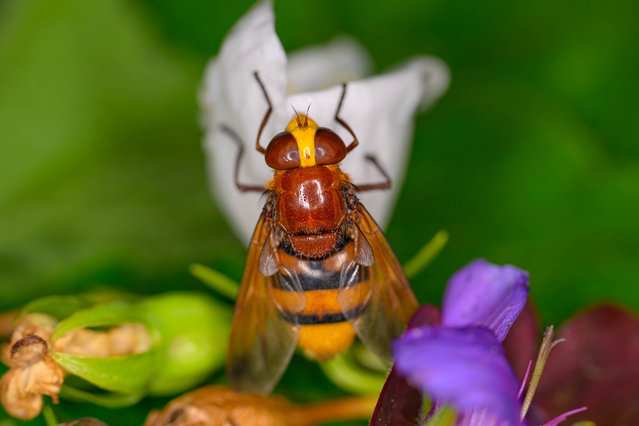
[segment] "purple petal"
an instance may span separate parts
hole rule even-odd
[[[506,359],[500,343],[491,331],[480,327],[472,327],[453,329],[442,327],[424,327],[410,330],[394,343],[395,368],[413,384],[439,402],[449,403],[462,413],[471,413],[475,411],[484,410],[502,422],[519,426],[519,414],[521,406],[517,398],[518,380]]]
[[[483,326],[492,330],[500,341],[504,339],[512,324],[519,314],[525,304],[529,289],[528,282],[528,273],[512,265],[498,266],[481,259],[474,261],[459,271],[449,280],[444,299],[442,311],[442,325],[459,327],[474,326]]]

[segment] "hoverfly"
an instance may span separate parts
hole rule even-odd
[[[256,149],[264,155],[266,164],[274,170],[274,177],[265,187],[241,184],[237,178],[244,147],[237,134],[226,126],[222,128],[239,146],[234,175],[235,185],[241,191],[265,191],[266,201],[250,244],[233,319],[227,364],[228,379],[235,389],[269,394],[282,375],[297,344],[309,355],[319,360],[327,360],[349,347],[356,334],[381,359],[390,362],[390,342],[404,331],[405,325],[417,308],[417,302],[401,267],[378,226],[358,200],[356,192],[390,188],[390,178],[373,156],[365,157],[385,178],[384,182],[355,186],[338,165],[359,143],[352,129],[339,115],[346,92],[344,83],[334,118],[354,139],[348,146],[333,130],[320,126],[307,115],[297,113],[283,131],[272,138],[266,148],[260,146],[260,137],[272,111],[272,105],[265,87],[256,71],[255,76],[268,105],[256,138]]]

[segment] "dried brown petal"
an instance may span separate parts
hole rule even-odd
[[[46,342],[48,342],[53,332],[56,322],[52,317],[42,314],[29,314],[20,318],[16,324],[10,340],[2,346],[1,354],[3,363],[11,367],[18,366],[12,355],[12,351],[15,344],[20,340],[32,335],[36,335]]]
[[[64,379],[64,372],[48,354],[48,342],[53,332],[56,322],[54,318],[41,314],[29,314],[20,318],[16,324],[11,339],[2,346],[2,361],[11,368],[3,377],[1,382],[0,397],[2,404],[8,413],[15,417],[23,419],[30,419],[38,415],[42,408],[42,395],[50,395],[55,403]]]
[[[13,369],[4,374],[0,383],[0,393],[2,404],[6,411],[13,416],[25,420],[32,419],[40,413],[43,403],[41,395],[30,393],[25,391],[24,381],[21,376],[22,370]]]
[[[11,335],[15,327],[15,322],[17,311],[14,310],[12,311],[0,313],[0,339]]]
[[[11,358],[12,364],[18,367],[26,367],[43,359],[48,354],[48,346],[46,341],[37,335],[29,335],[15,342],[11,348]]]
[[[367,418],[372,411],[375,401],[371,398],[350,398],[306,406],[292,404],[282,397],[240,393],[218,386],[207,386],[188,393],[170,402],[164,410],[151,412],[146,421],[145,426],[229,425],[238,426],[309,426],[323,422],[350,419]]]
[[[0,396],[4,407],[8,413],[15,417],[23,419],[31,419],[38,415],[42,408],[42,395],[50,395],[55,403],[64,379],[64,372],[50,356],[46,356],[41,360],[23,368],[12,368],[2,377]]]
[[[237,426],[272,426],[280,425],[285,426],[290,424],[286,414],[292,412],[293,405],[281,398],[250,394],[240,394],[229,389],[217,386],[207,386],[188,393],[174,400],[161,412],[153,411],[146,422],[147,426],[169,425],[173,426],[200,425],[224,425],[229,424]]]
[[[53,346],[53,351],[78,355],[96,357],[105,357],[127,355],[135,353],[140,353],[149,350],[152,343],[150,335],[146,327],[142,324],[126,324],[104,331],[98,331],[81,328],[69,331],[56,340]]]

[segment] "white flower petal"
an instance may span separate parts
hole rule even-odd
[[[367,52],[356,40],[346,36],[340,36],[323,45],[308,47],[288,55],[288,93],[296,93],[323,89],[346,82],[357,80],[369,75],[372,68],[371,60]]]
[[[309,114],[320,126],[329,127],[340,134],[347,144],[352,140],[347,131],[333,120],[341,92],[341,85],[315,92],[301,93],[286,97],[286,56],[274,31],[274,20],[271,3],[266,1],[257,4],[238,22],[225,40],[219,55],[208,66],[202,103],[205,111],[207,165],[213,194],[234,229],[244,242],[248,242],[264,202],[259,193],[240,193],[233,182],[237,146],[220,127],[224,125],[233,129],[243,141],[245,152],[240,169],[240,181],[245,184],[265,185],[274,172],[266,165],[262,154],[255,150],[255,139],[268,104],[252,74],[257,70],[273,104],[273,113],[264,129],[260,143],[265,147],[272,136],[283,130],[293,115],[291,107],[303,112],[310,106]],[[403,177],[412,137],[415,110],[429,106],[444,93],[448,86],[449,76],[447,66],[436,58],[419,57],[383,75],[349,83],[340,116],[350,125],[359,139],[360,145],[348,155],[342,164],[343,169],[351,175],[355,184],[381,182],[383,178],[375,167],[363,158],[368,154],[374,154],[393,180],[393,190],[362,193],[360,199],[382,226],[388,221]],[[297,57],[291,64],[290,70],[297,75],[296,85],[305,90],[312,84],[330,83],[331,75],[325,78],[309,71],[316,64],[327,72],[362,71],[357,67],[365,64],[364,55],[350,62],[348,52],[363,52],[352,41],[338,41]],[[337,54],[337,68],[323,67],[330,62],[326,56],[332,51]]]
[[[274,19],[271,2],[266,1],[257,4],[237,23],[226,38],[217,57],[207,67],[202,100],[206,130],[205,147],[212,194],[237,235],[245,242],[249,241],[261,210],[260,195],[255,193],[242,193],[236,188],[233,180],[237,147],[227,135],[220,130],[221,125],[227,125],[235,131],[246,145],[240,172],[240,181],[249,184],[265,184],[272,175],[272,170],[266,167],[263,156],[254,149],[256,135],[267,107],[264,97],[252,73],[259,70],[261,78],[269,89],[270,98],[277,104],[283,103],[286,83],[286,56],[274,29]],[[270,132],[266,133],[263,144],[267,143]]]

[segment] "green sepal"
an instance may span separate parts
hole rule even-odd
[[[386,379],[386,374],[376,371],[370,370],[358,364],[350,351],[345,351],[328,361],[319,363],[322,370],[329,380],[341,388],[352,393],[362,395],[379,395]]]
[[[129,323],[141,323],[149,326],[148,322],[135,306],[129,303],[120,301],[104,304],[100,304],[74,313],[59,323],[55,329],[51,339],[52,344],[62,335],[72,330],[81,328],[113,326]]]
[[[58,352],[49,352],[55,361],[67,371],[103,389],[115,392],[126,393],[143,393],[152,375],[156,374],[158,353],[154,349],[141,353],[123,356],[101,357],[88,357]]]
[[[202,293],[173,292],[154,296],[132,302],[119,300],[91,306],[77,310],[81,303],[75,303],[73,313],[59,323],[55,329],[51,339],[52,343],[70,331],[83,328],[110,327],[131,323],[144,324],[151,338],[152,349],[143,353],[106,357],[90,357],[59,352],[51,352],[52,357],[68,372],[102,389],[119,393],[164,395],[177,393],[196,385],[224,363],[232,315],[231,307]],[[73,298],[57,297],[50,300],[49,305],[65,303]]]
[[[60,397],[66,399],[78,402],[88,402],[102,407],[115,409],[118,408],[128,407],[134,405],[142,399],[145,393],[136,393],[103,392],[99,393],[90,392],[69,386],[65,383],[62,388],[60,393]]]
[[[24,306],[19,312],[18,317],[31,313],[37,313],[46,314],[60,320],[69,316],[76,312],[92,305],[91,302],[80,296],[66,296],[54,295],[36,299]]]

